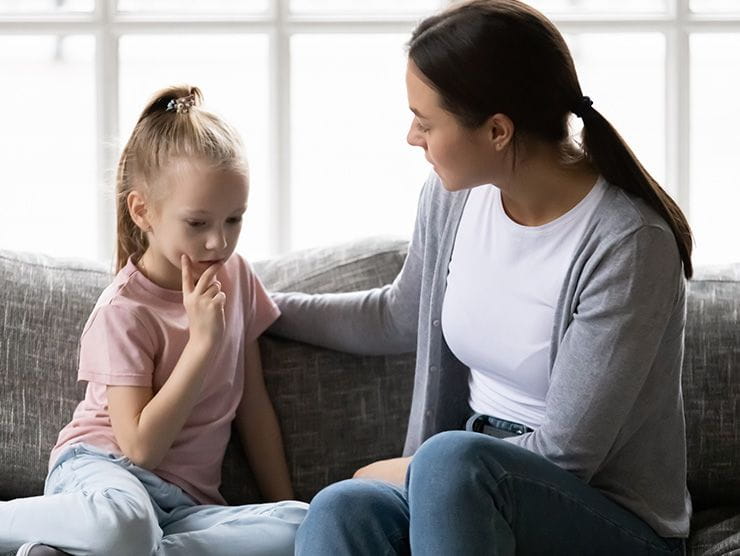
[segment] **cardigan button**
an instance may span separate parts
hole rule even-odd
[[[437,372],[438,368],[437,366],[432,365],[431,367],[430,365],[429,371],[433,373]]]
[[[433,320],[432,325],[435,327],[439,327],[440,325],[440,321],[438,319],[434,319],[436,320]]]

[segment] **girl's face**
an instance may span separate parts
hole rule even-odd
[[[193,275],[197,278],[211,265],[227,259],[234,251],[241,231],[242,216],[246,209],[248,192],[248,179],[244,174],[234,170],[216,169],[206,164],[194,163],[174,163],[155,187],[163,188],[154,204],[146,207],[146,219],[150,228],[148,232],[149,247],[141,259],[142,265],[148,277],[160,285],[174,289],[181,289],[181,255],[185,254],[191,259]]]
[[[490,126],[484,125],[477,129],[470,129],[462,126],[452,114],[441,107],[439,94],[422,79],[422,74],[410,59],[407,66],[406,81],[409,106],[415,116],[406,139],[410,145],[423,148],[427,161],[431,163],[446,189],[452,191],[464,189],[493,182],[496,174],[497,158]]]

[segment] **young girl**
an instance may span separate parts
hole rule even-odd
[[[689,529],[691,502],[686,486],[686,453],[681,385],[686,277],[691,277],[691,232],[680,209],[643,168],[615,130],[583,94],[567,46],[555,26],[541,14],[518,0],[474,0],[456,4],[419,24],[411,37],[406,83],[413,120],[407,142],[422,149],[434,169],[421,194],[417,222],[403,269],[393,283],[376,290],[332,295],[283,294],[275,297],[283,314],[272,330],[304,341],[348,351],[379,354],[416,350],[416,376],[404,458],[376,462],[357,472],[358,478],[329,486],[315,497],[296,540],[298,554],[540,555],[680,554]],[[568,126],[572,115],[582,118],[584,129],[580,145],[571,141]]]
[[[292,554],[295,534],[308,505],[291,501],[228,508],[218,491],[223,457],[235,420],[249,463],[266,500],[289,500],[293,495],[276,417],[264,384],[257,338],[280,314],[249,265],[235,250],[248,198],[248,170],[239,138],[233,129],[214,115],[201,109],[202,93],[195,87],[171,87],[158,93],[143,111],[120,159],[117,180],[118,274],[100,297],[81,336],[79,379],[88,381],[86,394],[52,451],[44,496],[0,503],[0,551],[21,547],[18,554],[60,553],[105,555]]]

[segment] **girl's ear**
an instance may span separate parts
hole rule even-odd
[[[149,220],[149,215],[146,201],[141,193],[136,190],[132,190],[127,197],[127,205],[129,214],[134,223],[144,232],[151,231],[151,226]]]
[[[507,148],[513,139],[515,128],[513,121],[506,114],[498,113],[489,117],[485,123],[492,146],[497,152],[501,152]]]

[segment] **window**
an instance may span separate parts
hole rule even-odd
[[[442,7],[448,0],[221,0],[181,2],[173,0],[0,0],[0,105],[3,109],[0,157],[0,248],[46,252],[58,256],[96,258],[110,264],[114,250],[114,175],[117,156],[147,98],[159,87],[185,82],[201,86],[208,107],[233,123],[244,137],[252,170],[250,205],[239,250],[254,260],[294,249],[333,243],[371,234],[411,235],[418,192],[429,170],[422,156],[404,142],[410,119],[404,87],[405,43],[418,19]],[[740,200],[740,184],[731,162],[739,145],[740,107],[735,100],[740,83],[740,2],[732,0],[530,0],[556,22],[571,47],[584,91],[625,137],[645,165],[688,213],[697,241],[695,264],[740,261],[740,221],[733,213]]]

